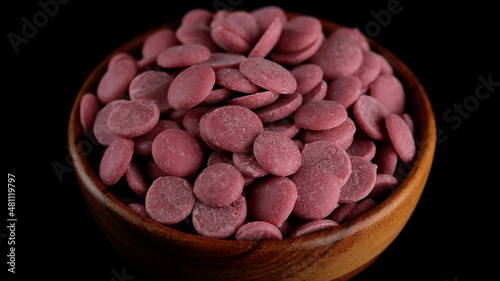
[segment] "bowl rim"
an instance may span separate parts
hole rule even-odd
[[[84,135],[80,121],[79,108],[80,100],[84,94],[96,89],[96,78],[101,77],[107,68],[108,61],[116,54],[122,52],[137,52],[140,47],[148,36],[158,30],[165,28],[175,28],[180,24],[180,20],[164,24],[141,34],[124,44],[110,54],[93,69],[79,90],[71,111],[68,128],[68,140],[70,153],[74,166],[75,176],[79,177],[91,194],[105,204],[107,208],[121,216],[133,225],[151,232],[164,239],[171,239],[192,248],[202,247],[212,251],[224,251],[237,245],[252,249],[276,249],[285,250],[290,243],[308,242],[308,248],[340,240],[347,233],[355,233],[380,220],[388,210],[394,209],[410,196],[412,189],[412,179],[424,177],[422,173],[428,175],[430,167],[419,165],[424,161],[432,161],[434,156],[436,141],[436,127],[434,114],[428,97],[423,87],[410,69],[397,57],[391,52],[370,38],[365,36],[372,50],[380,54],[386,58],[394,69],[394,75],[401,79],[403,74],[405,78],[402,82],[405,87],[405,93],[411,89],[413,95],[418,95],[423,109],[416,112],[427,117],[422,119],[423,123],[415,123],[415,139],[417,143],[416,155],[411,169],[395,191],[372,209],[353,220],[333,228],[302,236],[278,240],[256,241],[241,241],[213,238],[185,232],[166,226],[138,214],[117,198],[100,180],[91,166],[82,146]],[[329,32],[344,26],[329,20],[317,17],[320,21],[324,31]],[[286,12],[288,19],[305,14]]]

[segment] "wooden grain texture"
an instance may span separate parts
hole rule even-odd
[[[154,279],[163,280],[348,280],[372,263],[390,244],[402,230],[413,212],[423,190],[432,165],[436,140],[435,120],[429,100],[422,86],[408,67],[390,52],[372,40],[368,39],[372,49],[386,57],[394,69],[395,74],[404,85],[407,95],[407,107],[416,125],[417,154],[413,167],[399,188],[385,200],[373,209],[356,219],[335,228],[300,237],[275,241],[229,241],[203,237],[178,231],[162,225],[141,216],[130,209],[116,198],[100,181],[85,154],[84,139],[79,118],[79,101],[86,92],[95,92],[99,80],[105,71],[109,60],[114,53],[123,52],[138,54],[141,46],[147,36],[159,28],[179,26],[176,21],[157,28],[135,38],[118,49],[99,64],[83,84],[76,98],[69,121],[68,136],[70,152],[82,195],[90,211],[101,229],[114,246],[136,267]],[[329,33],[341,26],[329,21],[321,20],[325,32]],[[287,13],[290,18],[300,14]]]

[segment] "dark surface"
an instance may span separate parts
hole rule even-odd
[[[3,115],[5,164],[8,173],[16,175],[16,275],[7,272],[6,258],[8,247],[7,228],[1,227],[0,233],[2,264],[1,281],[4,274],[21,280],[29,276],[46,276],[53,280],[148,280],[117,252],[98,228],[83,202],[71,169],[67,144],[67,130],[68,118],[74,98],[88,74],[109,53],[138,34],[172,19],[178,19],[189,9],[197,7],[215,10],[213,3],[241,3],[235,8],[250,9],[272,3],[288,10],[325,18],[352,27],[357,26],[395,54],[412,69],[426,90],[435,110],[438,133],[435,161],[426,188],[411,220],[391,246],[367,269],[353,280],[484,280],[485,275],[495,276],[493,247],[499,243],[494,238],[498,212],[495,205],[498,189],[491,181],[498,167],[498,151],[493,148],[498,127],[497,109],[500,80],[498,45],[498,24],[494,25],[495,7],[478,1],[458,5],[402,1],[391,9],[395,12],[378,31],[374,24],[377,15],[387,15],[388,5],[398,1],[382,1],[335,3],[325,6],[323,1],[276,1],[222,0],[215,2],[209,0],[201,3],[194,1],[139,1],[129,4],[119,0],[106,5],[99,1],[70,1],[46,18],[39,16],[37,20],[47,22],[35,30],[28,30],[32,36],[15,51],[8,39],[9,31],[22,36],[23,17],[32,22],[34,15],[43,10],[37,1],[9,2],[3,8],[3,48],[7,63],[2,81]],[[489,80],[496,82],[489,88],[484,86],[476,98],[476,90],[481,80]],[[7,197],[6,188],[0,194]]]

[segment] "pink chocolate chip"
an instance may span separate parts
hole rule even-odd
[[[362,86],[361,80],[355,76],[343,76],[335,79],[329,83],[327,93],[325,97],[326,100],[332,100],[338,102],[346,108],[350,107],[357,100],[361,94],[361,90]]]
[[[158,108],[155,102],[147,100],[136,100],[134,101],[129,101],[122,104],[113,109],[108,118],[107,122],[109,129],[118,135],[125,138],[134,138],[145,134],[155,127],[158,121],[160,113]]]
[[[191,66],[184,70],[176,76],[172,82],[168,91],[168,103],[176,110],[187,110],[201,103],[211,92],[215,83],[215,74],[212,68],[206,65],[200,64]]]
[[[161,170],[172,176],[181,177],[189,176],[198,170],[202,163],[203,157],[203,153],[201,147],[196,138],[187,132],[179,129],[170,129],[162,132],[154,139],[152,146],[152,155],[155,162]]]
[[[356,126],[351,118],[347,117],[343,123],[336,127],[326,130],[301,130],[301,140],[305,143],[309,143],[317,141],[329,141],[335,143],[345,150],[352,144],[354,135],[356,131]]]
[[[383,141],[388,138],[387,131],[385,124],[384,119],[389,113],[385,107],[379,102],[375,98],[368,96],[364,95],[359,97],[357,101],[354,103],[353,112],[355,118],[360,128],[370,137],[378,141]]]
[[[410,129],[405,121],[398,115],[394,114],[389,114],[385,119],[385,121],[389,137],[396,151],[403,161],[409,163],[413,160],[415,153],[416,148],[414,139]]]
[[[278,99],[280,95],[276,93],[269,91],[263,91],[265,92],[254,93],[256,94],[246,95],[226,100],[226,103],[232,105],[239,105],[245,107],[249,109],[255,109],[263,107],[271,104]]]
[[[317,142],[307,143],[302,151],[302,167],[316,167],[321,168],[331,173],[339,178],[344,184],[351,175],[351,162],[347,153],[338,145],[329,141],[315,141]]]
[[[97,113],[100,109],[99,104],[97,98],[94,94],[90,93],[87,93],[83,95],[83,96],[80,103],[80,118],[81,124],[83,128],[87,132],[91,130],[95,120]]]
[[[255,113],[248,109],[240,106],[229,105],[227,106],[220,107],[206,115],[206,118],[202,119],[200,126],[200,133],[204,131],[206,138],[216,146],[227,151],[238,152],[244,152],[251,148],[254,140],[263,130],[263,124]]]
[[[142,48],[142,54],[143,58],[154,57],[158,56],[162,51],[179,44],[179,42],[176,37],[174,31],[170,29],[162,29],[155,32],[149,36],[145,41]]]
[[[129,165],[133,155],[133,148],[134,144],[132,140],[128,139],[116,138],[118,139],[114,140],[106,150],[101,160],[99,168],[99,176],[101,180],[105,185],[110,186],[116,184],[125,173]]]
[[[259,40],[255,45],[247,57],[259,57],[263,58],[267,56],[274,47],[278,41],[280,37],[282,30],[282,26],[283,24],[281,19],[275,18],[271,23],[267,29],[263,34]]]
[[[251,193],[248,205],[250,213],[255,220],[264,221],[272,224],[277,227],[279,227],[284,223],[291,213],[294,208],[298,195],[296,186],[294,182],[286,177],[269,176],[257,184]]]
[[[253,146],[254,154],[256,159],[260,166],[270,173],[279,176],[287,176],[291,175],[297,171],[301,164],[301,154],[294,142],[289,138],[277,132],[269,131],[265,131],[256,137]]]
[[[136,194],[142,198],[145,198],[147,191],[150,186],[150,182],[146,174],[141,168],[139,163],[133,159],[132,159],[124,175],[128,185]]]
[[[239,69],[243,75],[256,85],[257,85],[267,90],[282,94],[290,94],[295,92],[297,86],[297,82],[291,72],[279,64],[273,61],[262,58],[252,57],[254,58],[249,58],[241,63]]]
[[[115,107],[127,102],[126,100],[120,100],[116,100],[109,103],[102,108],[97,112],[96,117],[94,121],[93,128],[94,135],[99,142],[101,144],[105,146],[109,146],[115,139],[120,138],[117,134],[110,130],[107,123],[108,117]]]
[[[201,63],[207,60],[211,55],[210,50],[206,47],[202,45],[198,44],[184,44],[182,45],[173,46],[163,51],[158,55],[157,62],[159,66],[167,68],[174,68],[187,67],[192,65]]]
[[[130,96],[131,100],[145,99],[154,101],[157,105],[159,109],[160,113],[165,113],[172,109],[168,103],[167,96],[168,90],[173,80],[172,76],[162,71],[150,70],[141,73],[134,78],[130,84],[129,91]]]
[[[386,108],[389,113],[402,114],[404,110],[405,102],[405,98],[404,89],[401,83],[395,76],[391,75],[380,75],[369,87],[370,96],[371,96],[378,100]]]
[[[322,25],[318,19],[310,16],[299,16],[290,20],[284,24],[281,36],[279,40],[276,45],[277,51],[285,53],[300,51],[305,49],[312,45],[316,41],[318,37],[322,36]]]
[[[302,236],[308,234],[319,232],[319,231],[327,229],[332,228],[338,225],[335,221],[327,219],[321,219],[319,220],[315,220],[304,224],[300,226],[296,229],[290,233],[289,238],[297,237]]]
[[[312,64],[304,64],[294,67],[291,71],[292,75],[294,76],[297,82],[297,87],[296,92],[303,95],[308,93],[322,81],[323,73],[320,67],[316,65]]]
[[[224,69],[220,69],[215,72],[216,76],[216,83],[226,88],[239,92],[251,94],[258,92],[260,88],[248,80],[239,70],[231,68],[226,68]]]
[[[240,195],[243,190],[244,182],[243,176],[237,168],[229,164],[222,163],[218,163],[209,166],[202,171],[198,176],[194,184],[193,192],[205,205],[213,207],[223,207],[228,205],[235,201]]]
[[[208,206],[199,201],[197,201],[192,212],[192,220],[194,228],[200,235],[208,237],[219,238],[227,238],[233,234],[243,225],[247,212],[247,206],[245,197],[241,196],[235,201],[228,206],[217,208]]]
[[[192,191],[192,187],[187,180],[178,177],[164,176],[156,179],[151,186],[146,194],[145,203],[146,210],[150,218],[162,224],[169,225],[180,222],[189,216],[195,204],[196,199]]]
[[[323,169],[314,167],[303,167],[290,177],[297,187],[298,196],[292,212],[298,217],[310,220],[322,219],[328,216],[333,211],[339,200],[342,183],[340,179],[333,174]]]
[[[240,227],[235,234],[236,240],[243,241],[251,241],[272,240],[278,240],[282,239],[282,235],[280,230],[274,225],[266,222],[260,221],[253,221],[245,224]]]
[[[262,177],[270,173],[260,166],[260,165],[257,161],[253,153],[244,152],[238,153],[234,152],[232,156],[232,160],[236,168],[243,174],[255,178]]]
[[[109,68],[103,76],[99,82],[97,89],[97,97],[100,103],[106,104],[112,101],[120,98],[125,95],[129,87],[130,83],[137,73],[137,69],[136,62],[132,60],[128,59],[123,59],[114,64],[113,67]]]
[[[324,78],[328,80],[343,76],[351,75],[359,68],[363,60],[363,55],[361,49],[351,43],[341,40],[325,40],[317,52],[311,57],[310,62],[319,66],[323,70]]]
[[[378,166],[377,171],[380,174],[386,174],[390,175],[394,174],[396,167],[398,159],[398,155],[394,148],[393,144],[389,140],[379,145],[376,154],[372,162]]]
[[[295,123],[302,128],[312,130],[327,130],[338,126],[346,120],[347,116],[347,111],[342,105],[334,101],[324,100],[320,100],[318,101],[310,101],[300,106],[295,113]]]
[[[175,121],[169,120],[159,120],[155,127],[147,133],[134,139],[134,152],[139,155],[144,156],[151,156],[152,144],[157,135],[164,131],[168,129],[180,129],[180,127]]]
[[[376,173],[377,167],[376,165],[361,157],[357,156],[351,156],[352,172],[349,178],[346,183],[342,186],[340,196],[339,203],[351,203],[359,201],[366,197],[370,193],[374,187],[376,179]]]
[[[301,94],[296,93],[291,94],[280,95],[277,100],[273,103],[265,107],[257,109],[255,112],[260,119],[264,122],[272,122],[277,121],[288,116],[294,112],[299,108],[302,103],[303,99]]]

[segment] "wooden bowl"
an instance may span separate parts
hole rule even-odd
[[[160,28],[177,28],[179,21],[164,25],[139,36],[122,46],[98,65],[83,84],[74,103],[69,122],[68,136],[70,152],[82,195],[95,220],[112,244],[136,267],[154,279],[163,280],[348,280],[371,264],[391,243],[404,227],[414,210],[426,183],[433,161],[436,139],[435,119],[429,100],[422,86],[407,66],[389,51],[368,38],[372,49],[386,57],[404,86],[407,96],[407,110],[414,120],[417,152],[413,166],[400,186],[385,200],[358,218],[335,228],[300,237],[268,241],[234,241],[209,238],[182,232],[157,223],[134,212],[118,199],[105,187],[96,174],[97,167],[92,167],[87,156],[89,141],[83,132],[79,118],[79,103],[84,93],[96,91],[98,82],[105,71],[110,57],[119,52],[138,54],[146,37]],[[329,33],[342,26],[330,21],[321,20],[325,32]],[[289,19],[300,14],[287,13]]]

